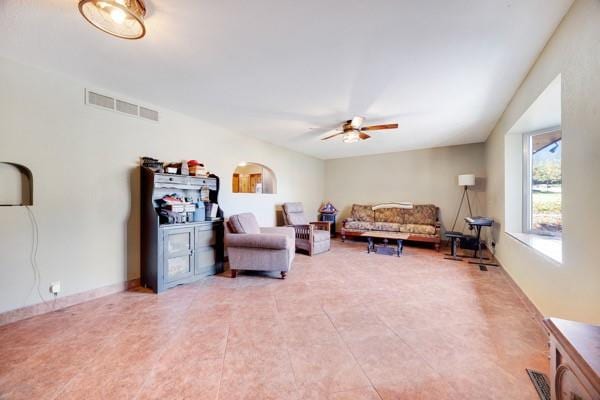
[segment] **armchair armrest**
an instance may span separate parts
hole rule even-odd
[[[327,221],[317,221],[309,223],[312,225],[318,230],[323,230],[328,231],[330,230],[331,222]]]
[[[278,227],[261,227],[260,229],[260,233],[285,235],[292,239],[295,237],[295,232],[293,228],[294,227],[286,226],[280,226]]]
[[[257,248],[278,250],[287,249],[292,246],[292,241],[286,234],[279,234],[262,233],[258,234],[229,234],[225,236],[225,246],[230,247]]]
[[[314,226],[309,224],[305,225],[292,225],[293,228],[295,232],[295,237],[296,239],[305,240],[310,240]]]

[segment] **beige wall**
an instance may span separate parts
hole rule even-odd
[[[600,323],[600,263],[596,252],[600,222],[598,208],[600,193],[600,2],[596,0],[576,0],[510,103],[486,144],[486,157],[488,176],[487,210],[501,225],[496,235],[498,257],[507,270],[544,315]],[[558,74],[562,74],[563,190],[563,264],[558,264],[548,259],[504,233],[505,223],[504,159],[506,134],[533,102]]]
[[[462,195],[462,188],[458,186],[457,179],[458,174],[474,173],[478,178],[478,184],[470,194],[474,214],[483,214],[485,205],[485,165],[483,144],[471,144],[467,145],[446,147],[331,160],[326,160],[326,185],[325,196],[342,212],[338,216],[338,231],[342,219],[348,217],[353,203],[366,204],[375,204],[385,202],[410,201],[416,204],[434,204],[439,207],[444,228],[450,230]],[[462,216],[466,215],[467,210],[465,201]]]
[[[139,157],[146,155],[166,160],[197,159],[205,163],[209,170],[223,177],[220,204],[227,214],[253,210],[262,225],[275,225],[275,208],[285,201],[302,201],[314,219],[324,193],[324,162],[244,136],[235,134],[193,118],[160,108],[162,121],[158,124],[83,105],[85,83],[74,81],[67,77],[0,59],[0,161],[10,161],[27,165],[34,174],[34,211],[39,222],[40,236],[38,260],[42,279],[41,290],[48,299],[49,282],[62,281],[63,296],[139,277],[139,180],[135,169]],[[32,236],[26,211],[23,207],[0,208],[0,312],[39,302],[33,286],[33,274],[29,259]],[[232,194],[231,176],[239,161],[259,162],[272,168],[278,179],[278,193],[270,195]]]

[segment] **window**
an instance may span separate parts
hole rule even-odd
[[[511,237],[557,263],[562,264],[562,87],[562,77],[558,74],[505,134],[504,141],[504,175],[505,179],[504,204],[504,232]]]
[[[524,174],[523,185],[523,232],[551,236],[560,236],[562,232],[562,214],[561,210],[562,190],[561,156],[562,144],[562,138],[560,129],[549,130],[530,133],[524,135],[524,163],[523,168]]]
[[[263,165],[255,163],[249,163],[243,162],[238,165],[233,174],[232,181],[232,193],[256,193],[271,194],[276,193],[276,180],[274,172],[269,168]]]

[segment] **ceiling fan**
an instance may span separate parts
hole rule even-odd
[[[331,139],[340,135],[343,135],[343,143],[353,143],[371,138],[370,134],[364,133],[367,131],[373,131],[390,129],[394,129],[398,128],[398,123],[367,126],[362,126],[365,117],[356,116],[351,120],[349,120],[342,124],[340,128],[336,129],[334,133],[323,138],[320,139],[324,141]]]

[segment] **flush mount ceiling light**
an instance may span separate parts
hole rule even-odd
[[[146,9],[143,0],[81,0],[79,3],[79,9],[84,18],[93,25],[99,29],[114,36],[127,39],[138,39],[144,36],[146,31],[143,20],[146,13]]]

